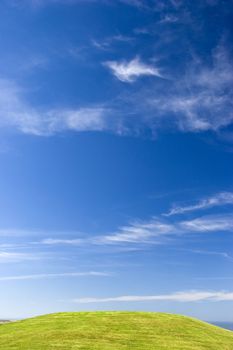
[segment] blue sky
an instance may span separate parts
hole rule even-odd
[[[159,1],[123,0],[113,1],[12,0],[1,2],[0,116],[0,318],[17,318],[59,311],[102,310],[137,310],[174,312],[197,317],[205,320],[232,321],[233,291],[233,238],[233,185],[232,181],[233,145],[233,90],[232,1],[208,0],[201,1],[167,0]]]

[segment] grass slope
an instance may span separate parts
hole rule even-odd
[[[81,312],[79,313],[61,313],[42,316],[11,323],[0,325],[0,350],[7,350],[11,349],[18,350],[51,350],[56,349],[69,350],[77,349],[88,350],[110,350],[136,349],[145,350],[156,349],[160,350],[164,349],[169,350],[195,350],[199,349],[218,350],[233,350],[233,332],[222,329],[194,319],[182,316],[162,313],[124,312]]]

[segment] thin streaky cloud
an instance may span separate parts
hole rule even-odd
[[[47,245],[57,245],[61,244],[66,245],[79,245],[83,244],[83,239],[58,239],[48,238],[43,240],[42,239],[41,243]]]
[[[0,262],[6,261],[19,260],[48,258],[48,256],[40,254],[35,256],[32,254],[9,252],[9,249],[25,249],[34,246],[47,246],[52,248],[54,246],[72,246],[76,247],[103,246],[133,247],[142,245],[143,246],[150,245],[172,243],[175,237],[179,237],[182,239],[188,239],[188,234],[203,234],[221,232],[231,232],[233,229],[233,217],[231,213],[228,215],[211,215],[199,217],[191,220],[182,220],[171,222],[170,218],[162,219],[158,217],[153,217],[146,221],[139,220],[132,222],[125,226],[121,226],[116,230],[107,234],[97,235],[91,235],[89,234],[85,237],[84,233],[64,231],[65,232],[47,231],[32,231],[28,230],[26,231],[14,229],[13,236],[37,237],[36,240],[25,241],[23,244],[19,243],[9,244],[2,244],[1,247],[3,250],[0,254]],[[231,259],[230,255],[228,256],[224,253],[217,254],[229,259]],[[9,237],[11,230],[4,230]],[[68,234],[71,237],[67,238]]]
[[[231,56],[224,45],[220,44],[214,51],[212,57],[212,64],[208,65],[204,63],[199,59],[190,62],[189,67],[178,79],[173,79],[173,83],[164,90],[160,91],[156,88],[150,92],[145,92],[144,100],[148,102],[145,108],[151,107],[151,113],[155,114],[157,120],[160,116],[160,125],[164,120],[168,121],[182,132],[204,132],[210,130],[215,132],[232,124],[233,120],[233,97],[233,92],[232,88],[233,80],[233,68]],[[155,117],[151,116],[152,123]]]
[[[120,3],[141,9],[150,9],[149,3],[148,5],[147,2],[139,0],[11,0],[12,2],[11,4],[14,6],[30,5],[31,7],[36,9],[50,5],[60,4],[64,5],[68,5],[89,4],[93,3],[94,4],[96,3],[106,5],[110,5],[118,3]]]
[[[193,249],[195,250],[190,250],[190,252],[197,254],[205,255],[209,255],[218,256],[224,258],[228,260],[233,261],[233,256],[232,256],[225,252],[210,251],[206,250],[197,250]]]
[[[181,230],[191,232],[201,232],[207,232],[226,231],[230,231],[230,233],[233,229],[233,216],[231,215],[220,215],[212,216],[214,215],[210,216],[205,216],[191,220],[187,220],[182,222],[181,221],[179,227],[180,225]]]
[[[102,106],[91,106],[75,108],[53,109],[39,111],[27,103],[22,90],[15,82],[0,79],[0,87],[1,91],[0,96],[0,128],[11,129],[15,129],[25,134],[31,134],[37,136],[50,136],[60,132],[71,131],[81,132],[88,131],[102,131],[110,129],[112,124],[115,130],[117,129],[112,119],[110,124],[109,116],[111,113],[109,109]]]
[[[231,192],[220,192],[210,197],[202,199],[198,202],[195,204],[187,206],[175,206],[167,213],[162,215],[166,216],[170,216],[178,214],[182,214],[187,212],[191,212],[203,209],[207,209],[212,207],[228,205],[233,205],[233,193]]]
[[[173,225],[154,219],[147,222],[135,222],[130,225],[121,227],[118,231],[112,234],[103,236],[95,240],[96,243],[114,244],[115,243],[127,243],[148,242],[148,240],[154,237],[162,236],[173,232],[176,229]]]
[[[72,5],[85,3],[94,3],[98,1],[96,0],[11,0],[12,5],[16,6],[29,5],[34,8],[39,8],[50,5],[62,4],[63,5]],[[104,4],[104,0],[102,1]]]
[[[47,234],[47,231],[37,230],[24,229],[20,229],[13,227],[15,228],[4,228],[0,229],[0,237],[19,237],[34,236]]]
[[[69,239],[55,238],[50,238],[44,239],[39,243],[47,245],[74,245],[74,246],[86,244],[89,245],[108,245],[132,243],[148,243],[153,237],[157,237],[171,233],[175,230],[174,226],[156,219],[151,220],[146,222],[134,222],[129,225],[123,226],[121,227],[115,232],[104,235],[95,236],[88,238]]]
[[[144,8],[148,6],[146,6],[146,1],[138,0],[118,0],[118,1],[128,5],[133,6],[140,8]]]
[[[69,239],[65,238],[51,238],[44,239],[37,243],[44,245],[71,245],[75,246],[84,245],[115,245],[138,244],[158,244],[165,243],[167,239],[176,236],[186,236],[191,233],[197,233],[202,234],[221,231],[230,232],[233,230],[233,215],[213,215],[211,216],[205,216],[190,220],[179,221],[174,223],[156,218],[153,218],[147,221],[136,221],[128,225],[120,227],[114,232],[104,235],[93,236],[88,238]],[[170,239],[168,243],[171,243]]]
[[[154,219],[147,222],[135,222],[129,225],[120,227],[116,232],[110,233],[105,235],[101,235],[88,238],[74,239],[64,239],[50,238],[44,239],[39,243],[47,245],[74,245],[74,246],[86,244],[87,245],[115,245],[145,243],[152,243],[150,239],[157,238],[171,234],[176,230],[175,226],[158,220]]]
[[[22,261],[33,260],[38,260],[42,258],[42,256],[26,253],[24,253],[0,251],[0,263],[20,262]]]
[[[79,298],[71,300],[74,303],[98,303],[119,302],[137,302],[158,301],[162,301],[185,302],[191,302],[210,301],[214,302],[221,301],[233,301],[233,292],[219,291],[214,292],[210,291],[180,291],[182,292],[177,292],[169,294],[153,295],[146,296],[130,295],[114,297],[109,297],[101,298],[97,297],[89,298]]]
[[[95,48],[105,51],[107,51],[111,50],[114,43],[129,43],[135,40],[133,37],[128,36],[120,34],[117,34],[115,35],[101,39],[92,38],[91,43]]]
[[[233,79],[231,58],[224,46],[219,46],[213,54],[213,63],[210,67],[200,63],[190,63],[190,70],[181,75],[179,79],[169,78],[169,82],[164,79],[156,79],[155,85],[148,90],[140,86],[137,93],[133,92],[127,93],[124,100],[124,93],[120,98],[120,103],[109,102],[76,107],[72,106],[63,108],[49,108],[41,110],[28,103],[25,92],[16,82],[0,79],[0,129],[15,130],[21,133],[39,136],[50,136],[66,132],[84,132],[88,131],[111,132],[120,135],[139,135],[146,129],[150,130],[153,134],[162,128],[169,129],[175,128],[182,132],[205,132],[210,130],[217,132],[233,123],[233,97],[232,87]],[[144,76],[164,78],[158,67],[143,62],[137,57],[130,61],[108,61],[103,63],[117,79],[125,83],[132,83],[137,79]],[[136,116],[129,119],[130,114]],[[140,93],[140,98],[136,95]]]
[[[233,277],[227,277],[229,276],[224,277],[220,276],[222,277],[195,277],[195,279],[200,280],[233,280]]]
[[[111,275],[109,273],[101,272],[89,271],[91,272],[78,272],[64,273],[38,274],[25,275],[13,276],[8,276],[0,277],[0,281],[4,281],[23,280],[32,280],[45,279],[54,278],[73,277],[86,277],[91,276],[102,277],[106,277]]]
[[[123,82],[131,83],[133,82],[140,77],[145,76],[153,76],[161,78],[162,76],[159,69],[157,67],[147,64],[143,62],[138,58],[137,57],[129,61],[110,61],[104,62],[104,65],[109,68],[115,77],[119,80]]]

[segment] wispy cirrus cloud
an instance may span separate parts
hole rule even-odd
[[[5,251],[0,251],[0,263],[20,262],[22,261],[33,260],[37,260],[41,258],[39,255],[37,255],[29,253],[11,252]]]
[[[171,222],[157,218],[153,218],[147,221],[136,221],[128,225],[120,227],[114,232],[109,234],[89,237],[85,238],[70,239],[64,238],[46,238],[39,242],[40,244],[47,245],[71,245],[75,246],[88,245],[113,245],[136,244],[160,244],[173,237],[187,235],[192,233],[196,234],[197,233],[231,232],[233,229],[233,215],[213,215],[211,216],[205,216],[190,220],[186,220]]]
[[[110,101],[99,105],[85,106],[75,108],[69,107],[39,110],[28,103],[22,97],[17,89],[6,92],[6,86],[2,89],[2,96],[0,102],[2,112],[0,116],[3,124],[9,127],[14,128],[24,133],[44,136],[70,130],[80,131],[109,131],[118,134],[139,134],[146,129],[152,131],[153,136],[160,128],[175,129],[182,132],[201,132],[212,131],[218,133],[233,124],[233,68],[231,47],[222,29],[219,43],[207,51],[202,52],[202,45],[198,46],[200,29],[205,24],[205,16],[197,18],[196,13],[202,13],[206,6],[210,6],[210,2],[206,1],[196,4],[195,11],[191,5],[183,1],[157,1],[123,0],[114,1],[108,0],[99,1],[95,0],[11,0],[12,4],[30,4],[35,7],[46,6],[59,3],[64,5],[92,3],[111,5],[125,4],[140,9],[146,9],[155,10],[157,14],[152,22],[148,18],[148,25],[141,32],[148,32],[151,36],[151,40],[143,44],[139,36],[135,36],[135,28],[130,31],[120,30],[120,34],[104,33],[104,36],[92,41],[92,45],[102,50],[108,50],[113,42],[133,41],[136,45],[132,49],[130,53],[134,59],[130,60],[125,57],[119,58],[119,52],[110,61],[108,56],[102,57],[101,61],[117,79],[125,83],[131,83],[144,76],[161,78],[166,76],[170,79],[150,79],[137,86],[137,91],[122,91],[111,100],[117,101],[117,109]],[[182,65],[177,68],[173,60],[174,54],[174,43],[179,43],[179,38],[181,43],[180,54]],[[31,66],[43,66],[45,57],[32,59]],[[186,29],[188,33],[191,26],[193,30],[193,37],[187,44]],[[162,24],[173,23],[176,29],[171,31]],[[151,50],[156,39],[161,50]],[[154,63],[155,56],[160,57],[161,67]],[[220,16],[226,16],[222,13],[224,5],[219,6]],[[77,51],[72,49],[75,55],[82,50],[79,46]],[[183,27],[182,32],[176,22],[182,23]],[[90,61],[94,59],[89,46]],[[94,64],[99,66],[95,56]],[[141,60],[142,55],[147,59]],[[160,30],[162,35],[157,35]],[[130,84],[130,90],[134,84]]]
[[[110,61],[104,62],[104,65],[110,69],[115,77],[119,80],[123,82],[124,82],[132,83],[133,82],[140,77],[145,76],[153,76],[157,77],[162,78],[162,74],[160,72],[159,68],[156,67],[145,63],[140,60],[138,57],[135,58],[129,61]]]
[[[25,4],[30,5],[34,8],[51,5],[57,4],[68,5],[82,4],[89,3],[97,3],[106,5],[110,5],[118,3],[120,3],[131,6],[141,9],[149,9],[150,7],[147,2],[140,0],[116,0],[118,1],[110,0],[10,0],[12,5],[18,6],[22,6],[22,4]]]
[[[94,106],[75,108],[65,108],[41,110],[34,108],[26,102],[23,92],[15,83],[7,80],[0,80],[0,119],[1,117],[0,128],[15,129],[23,133],[41,136],[47,136],[66,131],[75,131],[79,132],[88,131],[103,131],[110,128],[109,117],[110,110],[102,106]],[[114,122],[112,119],[112,127],[114,127]]]
[[[24,275],[12,276],[8,276],[0,277],[0,281],[8,281],[27,280],[35,280],[46,279],[55,278],[84,277],[91,277],[89,276],[98,277],[103,277],[110,276],[110,273],[91,271],[87,271],[89,272],[79,272],[59,273],[52,273],[38,274]]]
[[[182,230],[190,232],[201,232],[232,231],[233,229],[233,219],[232,215],[214,215],[216,216],[210,215],[212,216],[209,216],[198,218],[191,220],[182,221],[179,226],[180,226]]]
[[[33,245],[35,247],[39,245],[54,246],[62,245],[79,247],[90,246],[108,246],[112,245],[119,246],[145,245],[152,244],[171,243],[175,237],[187,237],[191,234],[202,234],[222,232],[231,232],[233,229],[233,216],[231,212],[227,214],[219,214],[198,216],[192,219],[169,218],[171,216],[160,216],[152,217],[146,220],[135,220],[112,231],[104,234],[93,234],[76,231],[56,231],[42,230],[0,229],[0,236],[5,237],[11,237],[11,241],[17,238],[17,242],[13,241],[6,244],[1,243],[2,253],[2,257],[10,256],[6,250],[17,248],[23,249]],[[23,243],[18,242],[23,237]]]
[[[83,298],[79,298],[71,300],[71,302],[76,303],[97,303],[120,302],[147,302],[160,301],[183,302],[195,302],[208,301],[212,302],[223,301],[233,301],[233,292],[219,291],[200,291],[184,291],[168,294],[152,295],[146,296],[130,295],[114,297],[107,297],[101,298],[97,297]]]
[[[202,199],[198,202],[195,204],[187,206],[175,206],[167,213],[163,215],[166,216],[170,216],[178,214],[182,214],[187,212],[191,212],[203,209],[206,209],[217,206],[232,205],[233,203],[233,193],[231,192],[221,192],[212,196]]]
[[[166,16],[165,14],[159,22],[160,24],[171,23],[176,23],[179,19],[180,18],[176,15],[172,14],[166,14]]]
[[[73,246],[81,245],[114,245],[147,243],[151,242],[152,244],[152,239],[157,239],[162,236],[176,233],[177,229],[174,225],[163,222],[157,219],[153,219],[146,222],[134,222],[127,226],[122,226],[115,232],[104,235],[95,236],[87,238],[69,239],[63,239],[51,238],[43,239],[40,243],[47,245],[75,245]]]
[[[233,91],[232,87],[233,81],[233,66],[229,54],[223,45],[219,45],[214,51],[212,57],[212,63],[208,65],[198,59],[190,63],[188,68],[183,76],[173,81],[166,94],[160,95],[157,90],[154,98],[152,93],[145,97],[154,112],[158,116],[162,117],[162,120],[169,120],[169,114],[172,119],[171,121],[180,130],[186,132],[202,132],[210,130],[215,131],[228,126],[233,123]]]
[[[130,225],[121,227],[118,231],[112,234],[107,235],[98,237],[95,241],[98,244],[105,244],[138,243],[144,243],[149,241],[150,239],[165,235],[171,234],[172,232],[176,231],[174,225],[154,219],[147,222],[135,222]]]
[[[144,84],[139,86],[137,92],[133,91],[122,94],[117,103],[109,102],[77,107],[41,108],[35,107],[27,101],[25,88],[24,90],[14,82],[2,79],[0,81],[0,128],[15,130],[22,133],[40,136],[49,136],[68,131],[83,132],[87,131],[110,132],[120,135],[139,135],[147,129],[154,133],[161,129],[176,129],[183,132],[200,132],[211,131],[220,132],[222,128],[229,126],[233,123],[233,91],[232,87],[233,81],[233,65],[225,49],[221,46],[214,51],[212,64],[208,66],[200,62],[191,64],[185,74],[178,78],[160,79],[155,84],[153,81],[149,91]],[[122,82],[131,83],[143,76],[152,76],[161,78],[162,75],[158,67],[144,63],[138,57],[130,61],[108,61],[103,64]]]
[[[207,250],[201,250],[193,249],[195,250],[190,250],[190,252],[197,254],[215,256],[221,257],[230,261],[233,261],[233,256],[230,255],[226,252],[211,251]]]
[[[127,43],[127,44],[134,41],[134,38],[130,36],[120,34],[119,32],[118,34],[110,36],[105,38],[99,39],[94,38],[91,40],[91,44],[96,48],[105,51],[106,49],[106,51],[110,50],[115,43]]]
[[[54,5],[56,4],[69,5],[81,4],[86,2],[87,3],[94,3],[97,1],[95,0],[10,0],[11,5],[17,6],[28,5],[32,6],[34,8],[39,8],[43,6]],[[104,3],[104,0],[103,1]]]
[[[42,239],[42,243],[48,245],[54,245],[58,244],[69,245],[79,245],[83,243],[83,239],[57,239],[47,238],[43,240]]]

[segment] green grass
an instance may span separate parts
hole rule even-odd
[[[70,350],[77,349],[88,350],[110,350],[136,349],[145,350],[156,349],[160,350],[164,349],[169,350],[197,350],[201,349],[216,350],[233,350],[233,332],[222,329],[194,319],[182,316],[162,313],[124,312],[81,312],[79,313],[61,313],[42,316],[6,324],[0,325],[0,349],[3,350],[15,349],[20,350],[51,350],[55,349]]]

